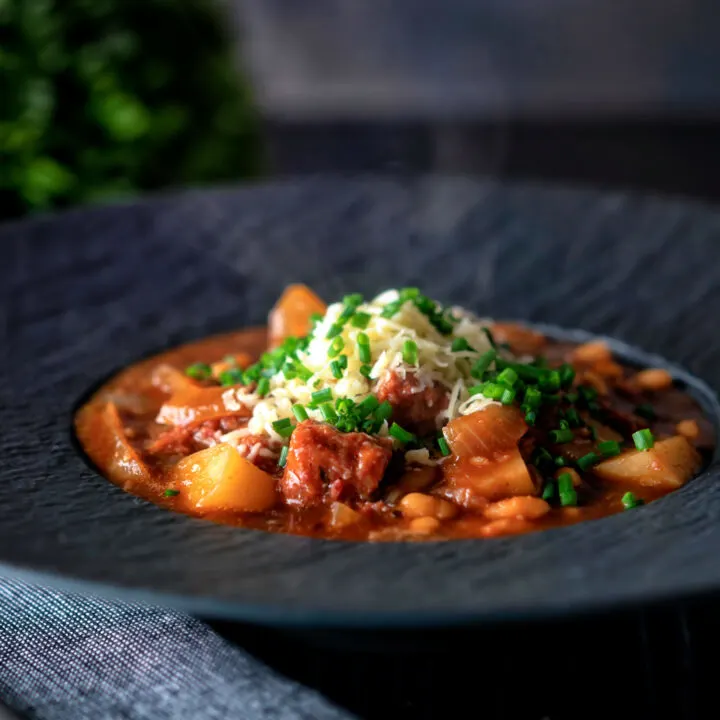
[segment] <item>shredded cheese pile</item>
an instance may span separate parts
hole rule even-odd
[[[370,301],[356,306],[356,312],[370,315],[366,328],[359,328],[346,321],[334,342],[344,345],[341,353],[347,355],[347,366],[340,379],[333,375],[329,350],[333,341],[325,336],[337,324],[345,306],[341,302],[330,305],[321,321],[316,325],[306,349],[298,352],[298,360],[313,374],[307,381],[296,377],[289,379],[280,371],[269,378],[269,390],[263,397],[243,390],[230,389],[222,396],[228,410],[237,410],[244,406],[253,408],[247,429],[232,432],[234,436],[240,434],[264,435],[277,444],[286,441],[274,430],[273,423],[286,418],[294,419],[292,408],[296,403],[305,406],[312,401],[312,393],[330,387],[334,398],[350,398],[357,403],[370,395],[387,374],[393,372],[402,377],[413,373],[418,391],[438,383],[448,389],[449,406],[437,416],[438,427],[457,416],[474,412],[496,402],[478,394],[470,396],[468,389],[479,382],[469,374],[473,364],[481,354],[492,348],[485,329],[489,323],[460,308],[453,308],[449,311],[455,320],[452,333],[444,336],[434,327],[429,318],[410,301],[405,302],[390,319],[381,315],[385,307],[399,299],[398,290],[388,290]],[[367,378],[362,374],[357,337],[364,332],[369,341],[371,369]],[[403,348],[406,340],[414,341],[417,349],[415,362],[408,364],[403,357]],[[473,350],[451,351],[452,343],[461,337]],[[320,410],[307,408],[308,418],[323,421]],[[378,434],[387,436],[387,421]]]

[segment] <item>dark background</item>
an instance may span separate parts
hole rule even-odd
[[[401,174],[436,171],[490,176],[511,180],[527,180],[589,185],[692,197],[714,202],[720,198],[720,123],[709,120],[665,121],[658,119],[645,121],[565,122],[511,122],[499,124],[466,123],[450,124],[368,122],[304,123],[293,124],[267,123],[267,132],[271,173],[276,174],[338,172],[350,174],[379,172]]]

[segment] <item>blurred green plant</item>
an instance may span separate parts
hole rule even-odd
[[[32,211],[120,197],[143,190],[201,184],[253,176],[260,171],[262,154],[257,121],[247,88],[237,74],[233,56],[233,43],[217,4],[209,0],[0,0],[0,218]]]

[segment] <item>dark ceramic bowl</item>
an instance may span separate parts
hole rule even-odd
[[[444,180],[342,182],[332,179],[183,194],[134,204],[82,211],[6,226],[1,231],[0,289],[4,309],[0,387],[0,573],[109,594],[127,594],[156,603],[176,605],[202,615],[287,626],[388,627],[446,626],[500,619],[546,617],[720,591],[720,487],[717,458],[700,477],[667,498],[632,512],[570,527],[506,539],[409,544],[363,544],[313,540],[225,527],[169,512],[126,494],[96,474],[76,450],[71,431],[72,411],[88,389],[113,370],[158,350],[216,332],[260,323],[285,284],[303,280],[327,298],[353,290],[373,292],[389,286],[420,285],[429,294],[499,318],[514,318],[618,338],[617,352],[636,362],[668,365],[718,422],[718,406],[711,388],[720,387],[720,344],[716,335],[720,301],[720,216],[709,208],[675,202],[586,192]]]

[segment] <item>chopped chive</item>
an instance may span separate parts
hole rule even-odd
[[[508,388],[505,386],[491,382],[489,382],[484,384],[482,391],[481,391],[484,396],[490,399],[497,400],[501,400],[505,392]]]
[[[164,491],[163,496],[166,497],[174,497],[180,494],[180,490],[174,489],[169,488]]]
[[[562,467],[567,465],[567,462],[564,457],[560,456],[555,456],[554,461],[555,465]]]
[[[330,328],[326,335],[326,339],[332,339],[336,337],[341,334],[343,329],[341,324],[335,323],[330,326]]]
[[[652,433],[649,429],[642,429],[632,434],[632,438],[638,450],[643,451],[651,449],[654,445],[654,437]]]
[[[323,318],[323,314],[315,312],[308,317],[312,326],[317,325]]]
[[[648,420],[652,420],[656,419],[657,415],[652,405],[646,403],[639,405],[635,408],[635,414]]]
[[[314,372],[311,371],[301,363],[295,363],[295,369],[298,378],[305,382],[307,382],[312,376]]]
[[[623,506],[626,510],[629,510],[644,504],[644,500],[635,496],[632,492],[626,492],[621,499]]]
[[[328,351],[328,357],[333,358],[340,354],[344,347],[344,341],[342,337],[338,336],[331,341]]]
[[[358,293],[354,293],[344,296],[342,303],[347,306],[356,307],[362,304],[364,299],[362,294]]]
[[[537,409],[540,405],[542,401],[542,393],[536,388],[530,386],[526,388],[524,396],[524,403],[533,409]]]
[[[472,386],[468,388],[468,392],[470,396],[471,395],[482,394],[485,387],[485,384],[480,384],[478,385]]]
[[[421,295],[419,288],[415,287],[407,287],[400,290],[399,295],[401,301],[413,300],[420,297]]]
[[[346,370],[348,365],[348,359],[347,355],[343,354],[336,358],[339,365],[342,370]]]
[[[261,377],[257,384],[256,390],[256,394],[261,396],[265,396],[269,392],[270,386],[268,377]]]
[[[369,379],[370,379],[371,372],[372,370],[372,366],[365,364],[359,368],[359,370],[360,374]]]
[[[371,359],[370,342],[366,333],[360,332],[357,337],[358,356],[361,362],[365,364],[370,363]]]
[[[376,408],[381,404],[375,395],[370,395],[358,404],[357,409],[358,414],[361,419],[367,417],[370,413],[374,412]]]
[[[298,422],[302,422],[308,419],[308,415],[306,410],[303,406],[299,404],[292,405],[292,411],[294,415]]]
[[[545,501],[552,499],[555,494],[555,483],[551,480],[547,481],[543,490],[542,497]]]
[[[531,365],[516,363],[507,363],[506,366],[514,369],[518,376],[526,381],[537,382],[545,375],[547,371],[534,367]]]
[[[562,430],[570,429],[570,423],[565,419],[561,419],[559,422],[559,428]]]
[[[384,306],[383,310],[381,311],[381,315],[383,318],[390,319],[399,312],[403,304],[400,300],[389,303]]]
[[[278,462],[278,467],[285,467],[289,450],[288,446],[283,446],[281,450],[280,456]]]
[[[553,457],[546,449],[541,447],[534,454],[532,461],[534,465],[538,466],[549,463],[553,463]]]
[[[293,433],[294,428],[290,419],[289,418],[285,418],[276,421],[271,424],[276,433],[277,433],[282,437],[288,437]]]
[[[444,456],[450,456],[451,452],[446,440],[442,435],[437,438],[437,443],[441,453]]]
[[[383,422],[387,420],[391,417],[393,409],[391,404],[386,400],[377,407],[374,412],[374,418],[379,421]]]
[[[360,312],[356,312],[351,319],[350,323],[353,327],[362,329],[366,329],[370,321],[372,316],[368,313]]]
[[[557,479],[558,485],[558,489],[561,494],[573,490],[573,486],[572,477],[570,473],[564,472],[559,475]]]
[[[349,412],[354,409],[355,405],[354,401],[350,398],[341,397],[336,399],[336,409],[340,412],[345,413]]]
[[[482,380],[485,373],[496,358],[497,354],[495,350],[489,350],[482,354],[472,367],[470,375],[477,379]]]
[[[341,312],[337,319],[338,324],[344,324],[354,315],[355,311],[355,307],[348,305],[346,305]]]
[[[212,372],[210,365],[198,362],[186,367],[185,374],[190,377],[197,380],[206,380],[211,376]]]
[[[504,405],[510,405],[514,400],[516,395],[516,391],[511,388],[506,388],[500,398],[500,402]]]
[[[232,368],[219,373],[218,380],[222,386],[230,386],[240,384],[244,384],[243,372],[238,368]]]
[[[405,444],[416,441],[416,439],[414,435],[404,429],[396,423],[393,423],[389,429],[389,434],[400,442]]]
[[[569,364],[565,363],[559,369],[561,387],[566,389],[570,387],[574,381],[575,375],[575,370]]]
[[[529,410],[525,415],[525,421],[529,426],[534,426],[537,418],[537,414],[535,410]]]
[[[337,421],[338,417],[335,410],[330,402],[320,404],[319,408],[324,420],[329,423],[333,424]]]
[[[620,443],[616,441],[611,440],[609,441],[600,442],[597,447],[599,451],[603,456],[608,457],[619,455],[621,451]]]
[[[559,475],[557,482],[558,484],[558,491],[560,499],[560,504],[563,506],[572,506],[577,505],[577,494],[573,486],[571,474],[567,473],[563,473]]]
[[[284,377],[289,380],[297,377],[297,371],[294,364],[290,363],[286,363],[283,367],[282,370]]]
[[[475,352],[474,348],[469,344],[466,338],[460,337],[454,339],[451,346],[451,352]]]
[[[588,386],[580,386],[578,389],[580,397],[583,399],[586,404],[588,404],[596,400],[598,396],[598,393],[596,389]]]
[[[551,370],[544,373],[540,379],[539,384],[542,390],[546,390],[552,392],[559,390],[561,386],[561,380],[560,373],[556,370]]]
[[[382,422],[379,422],[372,417],[364,420],[361,426],[362,431],[370,435],[374,435],[377,434],[382,426]]]
[[[569,423],[570,427],[580,427],[583,423],[575,408],[570,408],[565,411],[565,417]]]
[[[332,374],[335,379],[341,379],[343,376],[343,370],[340,364],[336,359],[330,363],[330,369]]]
[[[586,471],[595,464],[600,459],[596,453],[590,452],[577,460],[577,465],[581,470]]]
[[[248,383],[257,382],[260,377],[260,368],[257,364],[251,366],[245,370],[244,375],[247,384]]]
[[[498,382],[511,386],[515,385],[519,378],[516,372],[511,368],[509,367],[500,372],[497,378]]]
[[[402,354],[403,360],[406,364],[413,365],[417,363],[417,345],[414,341],[410,340],[405,340],[403,347]]]
[[[493,349],[497,350],[497,344],[493,335],[489,328],[483,326],[482,330],[486,337],[489,343]]]
[[[571,442],[574,438],[573,432],[568,428],[561,428],[563,429],[554,430],[549,433],[550,441],[555,444],[563,444]]]
[[[311,394],[311,399],[313,403],[318,404],[332,400],[332,392],[331,388],[325,388],[321,390],[316,391]]]

